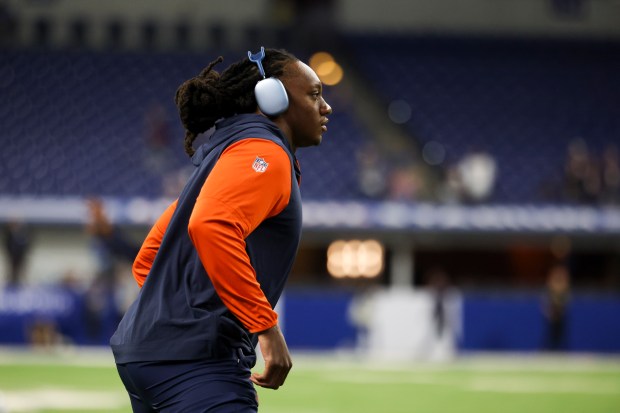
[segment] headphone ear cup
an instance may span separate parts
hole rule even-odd
[[[279,79],[271,77],[259,81],[255,87],[255,96],[260,110],[265,114],[271,116],[275,116],[287,110],[289,103],[288,96],[283,84]]]

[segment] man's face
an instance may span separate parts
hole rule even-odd
[[[287,91],[289,99],[289,109],[280,116],[280,121],[285,123],[284,129],[289,138],[294,149],[310,146],[319,145],[322,140],[322,134],[327,131],[326,125],[328,121],[327,115],[331,114],[332,110],[322,96],[322,84],[314,71],[304,63],[298,61],[289,65],[281,79]]]

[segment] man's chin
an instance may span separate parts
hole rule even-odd
[[[317,136],[313,138],[309,138],[303,142],[299,143],[297,147],[297,148],[301,148],[317,146],[321,144],[322,140],[322,135],[317,135]]]
[[[301,147],[311,147],[320,145],[322,141],[322,136],[318,136],[317,138],[310,140],[309,140]]]

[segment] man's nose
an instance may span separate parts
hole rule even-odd
[[[324,110],[322,112],[325,114],[330,114],[332,113],[332,109],[330,105],[324,100],[324,105],[322,109]]]

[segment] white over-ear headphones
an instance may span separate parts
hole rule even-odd
[[[248,50],[248,57],[250,61],[256,63],[263,78],[256,84],[254,92],[260,111],[269,116],[276,116],[287,110],[289,103],[287,92],[280,80],[274,77],[266,78],[265,72],[261,62],[265,56],[264,47],[261,47],[261,52],[253,54]]]

